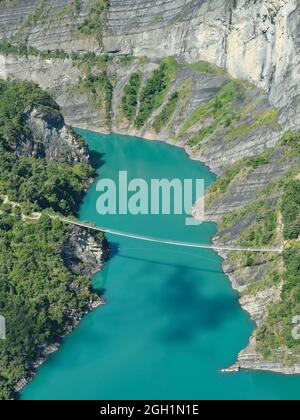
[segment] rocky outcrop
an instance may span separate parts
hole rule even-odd
[[[71,128],[65,125],[64,119],[59,109],[52,107],[50,103],[45,102],[45,104],[32,105],[26,110],[22,116],[23,122],[27,129],[26,135],[17,140],[15,147],[16,155],[25,156],[30,156],[43,158],[49,161],[67,163],[88,163],[89,159],[88,150],[84,143],[74,132]]]
[[[0,77],[6,79],[13,78],[32,81],[36,83],[52,95],[60,106],[66,124],[76,127],[93,130],[98,132],[105,130],[102,123],[99,110],[95,109],[92,104],[89,96],[85,93],[73,88],[78,82],[83,75],[74,61],[70,59],[45,59],[33,56],[28,57],[11,55],[0,55]]]
[[[228,261],[228,253],[219,252],[224,259],[223,270],[230,280],[233,288],[239,293],[241,307],[250,314],[251,318],[255,323],[257,327],[263,325],[269,313],[269,305],[280,302],[281,298],[282,283],[250,294],[247,289],[259,282],[264,275],[272,268],[272,262],[266,260],[257,266],[251,267],[238,267]],[[223,373],[231,373],[243,370],[269,371],[289,375],[300,374],[300,359],[294,360],[295,356],[292,352],[283,347],[277,351],[277,353],[272,355],[272,359],[266,359],[259,353],[256,338],[256,330],[250,339],[248,346],[240,352],[235,363],[228,368],[222,369]],[[215,239],[215,244],[223,244],[222,236],[218,235]],[[293,362],[284,362],[290,357],[292,357]]]
[[[224,192],[214,198],[213,202],[209,204],[207,211],[207,219],[219,222],[219,230],[214,239],[215,246],[222,245],[234,246],[241,243],[245,233],[260,218],[260,211],[256,209],[254,204],[261,200],[266,200],[267,205],[277,216],[275,236],[273,240],[276,245],[283,245],[283,224],[278,204],[280,200],[280,187],[272,188],[272,184],[284,182],[284,177],[293,170],[294,174],[300,171],[300,159],[295,150],[287,152],[287,147],[277,145],[270,153],[264,163],[263,159],[257,167],[248,168],[243,177],[238,171]],[[282,256],[269,254],[249,255],[249,259],[242,253],[233,255],[227,252],[220,253],[224,260],[223,269],[230,280],[233,288],[239,292],[241,307],[250,314],[257,327],[262,327],[267,324],[270,308],[282,301],[282,292],[285,279],[284,275],[285,267]],[[255,330],[246,349],[241,351],[235,364],[223,372],[234,372],[241,369],[256,370],[265,370],[287,374],[298,374],[300,370],[300,359],[298,354],[290,350],[285,346],[274,351],[268,359],[264,358],[258,350],[257,339],[257,330]],[[274,276],[274,272],[278,274],[278,282],[270,282],[270,276]],[[230,221],[224,223],[224,216],[235,215]],[[242,174],[247,166],[245,161],[240,170]],[[210,200],[210,192],[207,199]],[[255,227],[259,229],[259,224]]]
[[[241,171],[241,176],[231,182],[225,194],[220,194],[209,206],[207,213],[209,219],[215,222],[220,222],[224,216],[242,208],[249,203],[258,198],[262,190],[268,186],[271,182],[275,182],[297,163],[299,163],[299,159],[293,158],[286,160],[282,159],[283,152],[282,148],[278,148],[272,157],[272,160],[264,165],[261,165],[256,168],[244,172],[244,175]]]
[[[261,356],[257,350],[257,345],[255,337],[251,337],[248,347],[239,354],[237,362],[233,366],[228,369],[225,369],[224,372],[233,372],[241,370],[241,369],[246,370],[269,371],[277,373],[281,373],[287,375],[300,375],[300,360],[296,363],[291,366],[286,365],[282,362],[276,361],[275,357],[273,361],[271,360],[266,360]],[[290,354],[283,350],[281,352],[279,349],[277,356],[278,359],[282,359],[282,357],[288,357]]]
[[[106,245],[103,238],[99,238],[91,231],[76,226],[72,226],[68,239],[65,243],[62,252],[62,256],[67,267],[75,274],[91,277],[102,268],[104,262]]]

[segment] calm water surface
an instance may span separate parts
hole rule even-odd
[[[300,398],[300,377],[287,377],[277,374],[244,372],[225,375],[218,372],[233,363],[238,352],[246,345],[254,327],[247,314],[240,309],[237,296],[221,269],[222,260],[215,252],[146,243],[124,238],[108,237],[112,248],[110,260],[103,271],[94,276],[93,285],[99,291],[104,290],[107,305],[96,310],[87,316],[73,333],[64,340],[60,350],[49,359],[39,371],[37,377],[23,390],[21,398],[25,400],[52,399],[265,399]],[[183,150],[155,142],[149,142],[119,135],[106,136],[80,130],[90,146],[94,162],[100,176],[117,179],[119,170],[127,170],[130,178],[204,178],[208,187],[215,177],[202,165],[189,159]],[[183,216],[98,216],[95,205],[98,194],[94,183],[89,190],[79,212],[81,220],[92,221],[99,225],[129,232],[185,241],[210,243],[216,229],[214,224],[206,224],[196,227],[186,227]]]

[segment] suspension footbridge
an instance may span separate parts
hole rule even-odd
[[[204,249],[208,249],[231,252],[234,251],[240,251],[260,253],[275,253],[279,254],[283,252],[283,248],[277,247],[251,247],[233,246],[212,244],[208,244],[185,242],[165,239],[147,236],[143,235],[133,234],[111,229],[107,228],[99,227],[89,223],[73,221],[65,218],[59,217],[55,217],[57,218],[64,223],[65,223],[89,229],[111,235],[121,237],[129,238],[141,241],[150,242],[159,244],[163,244],[181,247]]]
[[[270,253],[280,254],[284,251],[282,247],[249,247],[235,246],[211,244],[195,243],[171,240],[153,237],[144,235],[134,234],[97,226],[91,223],[72,220],[61,216],[48,214],[50,218],[59,220],[64,223],[112,235],[120,237],[124,237],[146,242],[151,242],[153,243],[170,245],[180,247],[204,249],[210,249],[219,251],[234,252],[232,251],[241,252]],[[22,215],[22,220],[39,220],[43,213],[34,213],[30,216]],[[10,202],[7,196],[0,196],[0,198],[4,200],[4,203],[12,205],[12,207],[22,207],[17,203]]]

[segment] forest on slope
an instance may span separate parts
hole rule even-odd
[[[0,81],[0,194],[20,204],[21,208],[12,206],[1,200],[0,210],[0,314],[5,318],[7,331],[6,340],[0,340],[0,399],[9,399],[14,397],[17,384],[23,379],[27,379],[34,369],[35,362],[44,355],[48,346],[58,341],[60,337],[67,333],[89,308],[91,303],[98,298],[91,289],[90,280],[87,276],[74,274],[63,259],[63,249],[67,247],[72,228],[44,215],[37,221],[22,221],[22,214],[45,210],[58,212],[64,215],[74,215],[79,201],[87,182],[93,173],[92,168],[86,163],[77,164],[50,162],[41,157],[18,156],[14,146],[27,140],[28,128],[24,123],[22,117],[27,107],[46,102],[50,112],[58,112],[58,106],[39,88],[31,82]],[[102,246],[102,237],[97,235],[98,247]]]

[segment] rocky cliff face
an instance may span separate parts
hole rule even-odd
[[[68,239],[65,243],[63,248],[62,255],[66,265],[74,274],[91,277],[102,268],[105,257],[105,247],[104,240],[97,237],[94,233],[79,227],[73,226],[70,232]]]
[[[50,50],[61,49],[71,51],[76,51],[99,50],[99,44],[94,37],[89,38],[80,36],[75,36],[76,30],[88,15],[94,0],[81,0],[78,2],[72,0],[54,0],[50,1],[40,0],[29,0],[25,1],[13,0],[6,2],[1,2],[0,11],[0,28],[1,38],[13,39],[17,42],[25,42],[39,49]],[[75,6],[77,2],[79,7]]]
[[[244,134],[230,138],[224,142],[225,130],[216,131],[214,138],[207,138],[203,143],[202,147],[192,147],[189,141],[212,122],[209,117],[195,122],[187,129],[183,131],[185,124],[200,107],[215,99],[221,91],[224,86],[230,82],[230,76],[212,67],[212,72],[195,71],[187,65],[180,65],[177,72],[161,105],[149,118],[141,128],[136,128],[133,123],[124,118],[121,108],[121,100],[124,93],[124,89],[132,74],[140,72],[144,86],[155,69],[159,66],[160,60],[148,60],[142,63],[140,59],[134,59],[130,64],[124,65],[116,58],[105,64],[105,70],[112,83],[112,96],[109,104],[96,104],[93,92],[97,85],[86,87],[82,81],[103,71],[103,65],[93,64],[87,72],[86,66],[70,59],[51,59],[47,60],[32,56],[26,57],[7,56],[1,55],[0,60],[0,75],[7,78],[12,77],[35,81],[44,89],[52,93],[60,106],[67,124],[100,132],[107,132],[111,131],[140,136],[151,139],[157,138],[179,146],[185,147],[192,158],[201,160],[215,172],[220,174],[228,163],[232,163],[244,157],[254,156],[273,146],[278,140],[282,130],[279,123],[283,110],[274,119],[274,123],[266,124],[262,122]],[[272,107],[266,95],[259,89],[252,85],[245,82],[241,96],[234,105],[234,112],[249,112],[237,123],[242,126],[254,122],[259,116],[267,113]],[[174,92],[182,92],[180,102],[167,124],[157,133],[153,128],[154,119],[160,114]],[[108,115],[103,109],[109,105]],[[105,95],[100,91],[98,95]]]
[[[82,140],[81,142],[71,128],[65,125],[64,118],[59,110],[50,106],[43,104],[37,104],[29,107],[22,116],[23,122],[26,126],[28,130],[26,135],[16,143],[16,154],[24,156],[32,156],[46,159],[48,161],[67,163],[88,163],[89,159],[88,150]]]
[[[171,55],[181,57],[188,62],[203,60],[225,68],[234,78],[250,80],[267,91],[273,105],[281,107],[288,105],[288,112],[282,116],[283,122],[299,128],[299,123],[296,116],[298,112],[297,98],[299,94],[299,47],[300,3],[296,0],[209,0],[110,0],[103,27],[103,47],[99,48],[99,41],[95,37],[81,35],[77,30],[89,15],[90,11],[97,0],[81,0],[77,2],[70,0],[56,0],[49,2],[41,0],[31,0],[26,2],[15,0],[0,6],[0,34],[4,37],[24,41],[37,48],[46,50],[59,48],[68,51],[101,51],[139,56],[146,56],[150,58],[160,58]]]
[[[235,78],[249,80],[268,92],[272,104],[281,107],[289,104],[290,118],[298,112],[296,102],[291,103],[291,97],[299,96],[299,47],[300,3],[296,0],[265,0],[257,2],[256,0],[216,0],[128,1],[111,0],[104,42],[107,51],[118,51],[139,56],[158,57],[173,55],[182,57],[188,62],[203,60],[224,68]],[[298,121],[292,123],[299,128]]]

